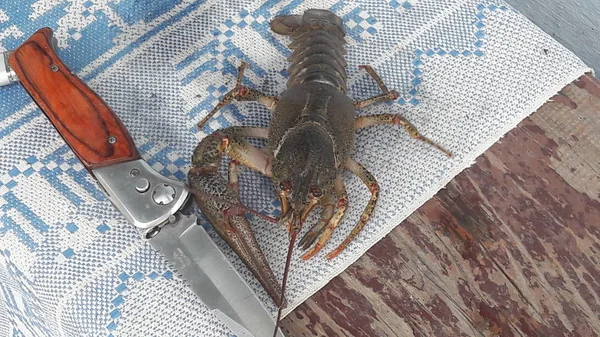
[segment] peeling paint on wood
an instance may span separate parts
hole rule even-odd
[[[600,135],[600,95],[595,91],[599,83],[590,76],[583,78],[561,92],[576,105],[550,101],[477,159],[476,163],[456,177],[451,183],[372,248],[354,264],[285,318],[283,322],[284,332],[289,336],[526,336],[552,337],[557,336],[600,336],[600,203],[595,192],[600,186],[600,181],[588,178],[590,170],[597,170],[600,156],[597,147],[600,142],[592,135]],[[569,170],[583,162],[587,170]],[[586,116],[581,125],[578,116]]]
[[[552,168],[570,185],[580,192],[585,193],[592,199],[600,202],[600,150],[600,122],[598,110],[600,106],[600,86],[597,81],[589,77],[584,77],[564,89],[562,93],[566,99],[558,100],[554,98],[554,102],[562,102],[564,106],[556,106],[545,113],[536,113],[531,116],[531,120],[543,130],[547,136],[556,142],[558,146],[551,160]],[[586,103],[581,106],[576,105],[573,100]],[[565,102],[565,100],[573,101],[574,106]]]

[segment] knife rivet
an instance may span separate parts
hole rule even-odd
[[[134,168],[134,170],[133,168],[130,172],[130,176],[133,177],[137,177],[140,173],[139,169]]]
[[[111,144],[112,144],[116,143],[117,139],[115,136],[111,136],[108,138],[108,142]]]
[[[56,72],[60,69],[59,68],[58,66],[54,64],[54,65],[51,66],[51,71]]]

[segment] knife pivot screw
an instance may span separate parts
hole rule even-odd
[[[139,176],[140,172],[139,169],[135,168],[130,171],[130,175],[131,177],[135,177]]]
[[[51,71],[56,72],[60,69],[59,68],[56,64],[53,64],[51,67]]]
[[[176,192],[174,188],[170,185],[166,184],[161,184],[155,187],[153,192],[152,197],[155,203],[159,205],[167,205],[171,203],[175,198]]]
[[[117,142],[117,138],[115,136],[111,136],[108,138],[108,142],[111,144],[113,144]]]

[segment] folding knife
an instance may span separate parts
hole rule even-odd
[[[273,318],[212,240],[193,214],[184,214],[183,208],[190,203],[190,192],[184,183],[167,178],[154,171],[141,157],[130,135],[122,122],[105,102],[92,90],[68,69],[55,52],[56,41],[50,28],[41,28],[15,50],[0,54],[0,86],[19,81],[92,176],[96,179],[106,196],[131,224],[145,231],[145,237],[153,247],[165,256],[205,305],[229,328],[239,337],[253,337],[271,336],[274,324]],[[284,337],[283,333],[278,330],[278,337]]]

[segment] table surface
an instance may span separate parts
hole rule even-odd
[[[457,176],[442,190],[372,248],[354,264],[285,318],[281,324],[287,336],[378,336],[600,336],[600,169],[600,82],[588,74],[568,86],[479,157],[474,165]]]
[[[576,1],[554,0],[506,0],[509,4],[515,8],[548,34],[555,38],[558,42],[572,51],[588,65],[595,70],[597,75],[600,71],[600,40],[596,31],[600,25],[600,1],[596,0],[580,0]]]

